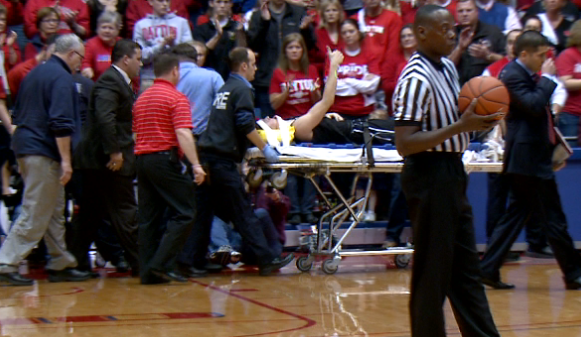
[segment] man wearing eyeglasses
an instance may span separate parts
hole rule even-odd
[[[55,43],[55,52],[49,60],[33,69],[22,83],[14,110],[14,123],[17,127],[12,142],[25,187],[21,214],[10,231],[6,240],[0,249],[0,282],[21,286],[32,285],[33,280],[18,274],[18,265],[44,236],[50,258],[46,267],[50,282],[75,281],[83,281],[90,277],[89,273],[76,271],[77,261],[66,249],[64,219],[65,196],[64,187],[72,176],[71,153],[80,136],[80,119],[77,94],[72,74],[80,65],[85,53],[83,43],[74,33],[58,37]]]

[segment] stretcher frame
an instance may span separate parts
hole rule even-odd
[[[414,251],[413,246],[387,248],[379,250],[364,250],[342,249],[342,244],[353,229],[357,227],[366,208],[373,181],[373,173],[400,173],[403,167],[403,162],[381,162],[369,163],[365,161],[353,163],[330,162],[298,160],[294,157],[280,156],[280,162],[274,163],[267,163],[262,159],[253,159],[249,161],[249,167],[286,172],[309,179],[329,208],[320,218],[314,229],[316,233],[316,248],[310,250],[307,255],[298,258],[296,264],[298,269],[304,272],[310,271],[318,257],[324,259],[320,268],[327,274],[334,274],[338,269],[339,263],[343,257],[356,256],[374,256],[395,255],[395,263],[398,268],[406,268]],[[356,173],[351,190],[351,196],[347,199],[339,190],[331,177],[331,173]],[[478,162],[464,163],[467,174],[474,172],[502,172],[502,163]],[[327,181],[333,192],[339,198],[340,203],[334,207],[322,190],[319,184],[314,178],[321,175]],[[363,197],[358,199],[354,197],[358,179],[365,175],[368,179]],[[350,216],[351,223],[335,243],[334,239],[336,232]]]

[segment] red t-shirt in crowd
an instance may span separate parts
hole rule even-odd
[[[490,76],[498,78],[499,75],[502,70],[510,61],[507,57],[505,57],[493,63],[485,69],[489,71]]]
[[[85,45],[85,56],[82,62],[81,66],[81,70],[88,68],[92,68],[94,75],[92,79],[94,82],[99,78],[101,74],[111,66],[111,54],[114,47],[104,43],[97,35],[87,41]]]
[[[399,53],[387,62],[384,63],[381,69],[382,70],[381,79],[382,87],[385,93],[385,98],[390,114],[392,113],[391,108],[391,100],[399,77],[403,68],[407,65],[407,61],[402,53]]]
[[[358,55],[352,56],[348,55],[343,49],[344,60],[337,72],[338,80],[340,81],[347,78],[352,78],[360,80],[364,78],[368,74],[374,74],[379,76],[380,72],[379,68],[370,50],[362,48]],[[370,114],[375,108],[375,104],[365,105],[365,99],[362,93],[351,96],[342,96],[336,95],[334,104],[329,111],[352,116],[364,116]],[[327,76],[329,68],[327,59],[325,70]]]
[[[560,53],[556,61],[558,76],[572,76],[575,80],[581,79],[581,53],[577,47],[569,47]],[[574,91],[568,91],[569,96],[563,109],[563,111],[576,116],[581,116],[581,90]]]
[[[7,76],[9,88],[13,98],[15,98],[17,94],[20,87],[21,83],[25,77],[32,69],[38,65],[36,58],[32,58],[17,65],[9,71]]]
[[[311,62],[317,69],[320,75],[324,73],[324,69],[327,51],[327,46],[331,48],[331,50],[341,50],[344,45],[339,32],[339,37],[337,43],[335,43],[332,41],[326,28],[319,27],[315,30],[316,38],[316,47],[311,54],[311,51],[309,54]]]
[[[307,113],[309,109],[313,106],[314,102],[311,101],[311,94],[316,86],[320,87],[321,81],[315,67],[310,64],[307,75],[300,71],[288,70],[287,75],[279,68],[275,68],[270,85],[270,94],[283,92],[287,85],[287,78],[291,84],[288,98],[282,106],[275,113],[284,119],[289,119],[301,116]]]
[[[64,14],[70,12],[78,12],[76,19],[76,23],[83,27],[87,32],[86,36],[90,36],[90,22],[89,9],[86,3],[81,0],[28,0],[25,5],[24,12],[24,30],[26,35],[30,40],[38,31],[36,24],[37,12],[44,7],[58,7],[58,9],[61,14],[61,20],[58,32],[58,34],[65,34],[72,33],[71,27],[64,21]]]
[[[173,84],[168,81],[161,79],[155,79],[154,84],[140,95],[134,105],[133,110],[133,132],[137,134],[137,138],[134,153],[138,155],[170,150],[174,147],[180,147],[176,135],[176,130],[184,128],[192,129],[192,124],[190,104],[186,96],[177,90]]]
[[[365,7],[358,12],[354,14],[351,18],[358,21],[360,30],[366,34],[363,44],[376,59],[377,64],[380,66],[393,55],[400,53],[399,39],[400,31],[402,27],[402,21],[398,14],[392,11],[384,9],[377,17],[370,17],[365,14]]]
[[[206,14],[205,14],[198,16],[198,17],[196,21],[196,27],[204,24],[209,22],[210,21],[210,17]],[[239,22],[241,22],[241,18],[242,18],[240,14],[233,14],[231,19],[234,21]]]

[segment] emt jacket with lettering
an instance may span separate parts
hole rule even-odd
[[[219,156],[240,163],[250,145],[250,143],[246,136],[255,129],[254,103],[254,96],[253,89],[249,82],[240,76],[233,73],[215,96],[206,131],[202,135],[198,144],[201,153]]]

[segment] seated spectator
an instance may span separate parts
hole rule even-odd
[[[20,50],[17,43],[16,44],[17,35],[16,33],[8,29],[7,22],[7,15],[8,15],[6,7],[0,4],[0,46],[2,47],[4,68],[3,77],[7,74],[11,68],[21,61],[21,55]]]
[[[344,45],[343,51],[344,57],[344,61],[338,69],[338,80],[335,101],[330,111],[335,112],[348,119],[366,118],[375,108],[375,98],[374,94],[377,90],[380,80],[380,72],[377,64],[371,54],[371,50],[367,49],[368,44],[362,45],[363,34],[360,32],[356,21],[352,19],[346,19],[341,26],[341,34]]]
[[[38,26],[37,17],[40,10],[45,7],[53,7],[60,15],[60,20],[57,32],[63,34],[73,33],[82,38],[87,38],[90,32],[89,30],[90,18],[88,6],[83,0],[28,0],[25,5],[24,14],[24,30],[26,35],[29,39],[38,33]]]
[[[541,33],[545,36],[554,47],[557,55],[566,48],[567,36],[573,23],[577,18],[572,20],[567,18],[563,13],[563,8],[565,5],[567,0],[543,0],[543,3],[545,11],[544,13],[538,13],[537,16],[540,20],[542,29]]]
[[[242,23],[238,22],[237,18],[232,15],[232,0],[210,0],[209,4],[212,14],[211,19],[207,22],[196,27],[193,36],[195,40],[205,43],[208,50],[209,57],[205,66],[214,69],[221,75],[226,81],[230,70],[227,64],[224,60],[227,59],[229,52],[237,46],[246,46],[246,37]]]
[[[120,39],[119,35],[122,24],[120,14],[116,12],[106,11],[99,16],[97,27],[97,36],[86,41],[85,47],[86,53],[81,66],[81,74],[86,77],[95,81],[99,78],[101,74],[111,66],[111,53],[116,42]]]
[[[344,21],[345,17],[343,8],[339,0],[323,0],[320,4],[320,15],[321,19],[317,29],[315,30],[316,38],[316,46],[315,53],[311,58],[312,62],[317,68],[319,74],[324,74],[324,69],[325,59],[328,47],[332,50],[339,50],[343,48],[343,43],[341,39],[340,25]]]
[[[187,20],[171,12],[170,2],[167,0],[151,0],[151,4],[153,8],[153,14],[149,14],[135,24],[133,35],[133,40],[140,44],[142,48],[142,58],[144,66],[141,73],[141,82],[140,89],[144,92],[153,82],[154,77],[153,70],[153,58],[161,52],[181,43],[192,41],[191,29]],[[130,6],[134,3],[139,1],[133,1]]]
[[[496,26],[504,32],[516,29],[521,29],[522,27],[519,17],[515,9],[512,7],[494,0],[477,0],[476,4],[478,7],[480,21],[490,25]]]
[[[130,37],[134,36],[134,28],[138,21],[145,18],[149,14],[154,14],[153,3],[159,0],[130,0],[125,15],[127,30],[127,36]],[[187,5],[192,1],[186,0],[161,0],[167,2],[170,7],[167,13],[172,13],[185,19],[189,19],[188,7]]]
[[[579,123],[581,115],[581,21],[577,20],[570,29],[570,34],[567,41],[567,48],[557,58],[556,63],[558,75],[568,91],[569,95],[562,112],[557,115],[556,123],[562,133],[566,137],[578,137],[579,133]],[[578,146],[578,141],[571,140],[569,145]]]
[[[91,14],[90,19],[90,29],[92,33],[97,32],[98,19],[102,13],[106,11],[115,12],[119,13],[122,19],[125,15],[129,0],[87,0],[87,4],[89,8]],[[126,36],[126,27],[121,27],[120,36]]]
[[[417,44],[413,30],[413,25],[409,24],[403,27],[400,33],[400,47],[402,52],[395,56],[391,61],[384,65],[382,72],[382,87],[385,93],[385,96],[388,102],[390,102],[398,80],[402,70],[406,66],[409,59],[416,50]],[[391,113],[391,104],[388,105],[389,110]]]
[[[24,60],[29,60],[35,58],[38,53],[45,49],[45,44],[48,38],[56,34],[60,23],[60,16],[57,10],[52,7],[45,7],[38,11],[36,22],[37,32],[28,43],[25,47],[24,54]]]
[[[53,34],[47,39],[45,44],[43,48],[32,58],[20,63],[13,68],[8,72],[8,80],[10,91],[14,100],[15,101],[22,82],[25,77],[33,68],[49,59],[52,55],[54,51],[54,43],[58,36],[57,34]]]

